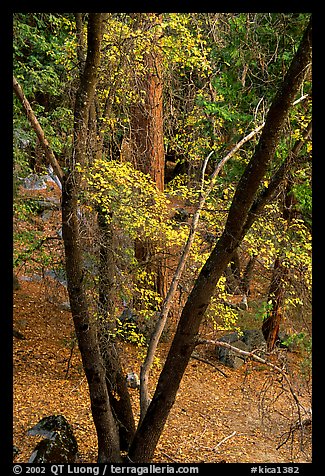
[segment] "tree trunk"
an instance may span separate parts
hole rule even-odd
[[[135,22],[135,28],[141,28],[144,30],[156,28],[157,30],[151,50],[144,53],[143,63],[145,68],[146,74],[142,72],[136,79],[137,84],[136,86],[139,96],[143,92],[144,96],[143,103],[139,102],[132,107],[130,120],[131,124],[131,144],[133,161],[135,168],[150,176],[160,192],[164,190],[164,161],[165,163],[163,128],[163,94],[162,71],[162,60],[160,52],[158,48],[160,30],[159,26],[162,20],[162,14],[157,15],[153,13],[134,14]]]
[[[144,91],[143,103],[140,101],[131,107],[130,120],[130,135],[131,159],[135,168],[150,176],[160,192],[164,190],[164,179],[165,159],[163,125],[163,93],[162,70],[162,58],[159,50],[160,26],[163,15],[152,13],[133,14],[135,23],[134,27],[146,30],[155,28],[157,32],[154,36],[151,50],[144,53],[143,62],[145,69],[145,73],[141,72],[136,79],[136,86],[139,96]],[[135,245],[135,256],[140,263],[148,263],[147,271],[154,271],[155,277],[155,291],[164,299],[167,291],[167,282],[166,263],[164,258],[156,254],[151,244],[137,241]]]
[[[120,446],[121,450],[127,450],[135,433],[135,424],[130,397],[127,386],[125,375],[122,368],[117,348],[110,331],[114,332],[115,324],[114,313],[116,293],[115,285],[116,271],[116,266],[114,256],[115,245],[114,234],[111,226],[107,224],[105,217],[99,209],[98,214],[98,221],[100,238],[99,249],[99,291],[98,304],[99,324],[99,338],[100,348],[106,372],[106,382],[110,401],[118,427],[119,431]]]
[[[288,273],[288,269],[282,265],[281,260],[278,256],[274,264],[274,268],[271,282],[268,295],[268,300],[271,304],[271,308],[266,319],[264,321],[262,325],[262,331],[267,343],[267,347],[269,352],[273,350],[278,339],[280,325],[282,318],[283,308],[285,293],[285,279]]]
[[[130,459],[135,462],[146,462],[151,460],[170,411],[174,403],[179,386],[189,360],[196,344],[200,324],[214,292],[218,281],[247,230],[245,225],[256,194],[259,186],[274,156],[291,105],[302,83],[307,68],[311,60],[311,21],[307,28],[301,43],[281,86],[270,108],[262,134],[254,154],[238,184],[223,233],[202,269],[185,305],[169,352],[158,382],[155,393],[144,418],[137,431],[129,452]]]
[[[120,461],[117,431],[109,403],[106,382],[106,376],[98,343],[97,330],[97,322],[89,315],[83,283],[83,275],[78,218],[77,217],[77,200],[71,175],[69,180],[63,180],[62,199],[62,228],[65,250],[69,299],[76,333],[83,364],[89,387],[92,412],[98,439],[98,462]]]
[[[239,254],[237,249],[233,255],[229,265],[225,271],[226,279],[227,291],[232,294],[242,294],[241,283],[241,272],[240,259]]]
[[[133,413],[131,401],[126,382],[126,377],[121,366],[118,350],[114,341],[108,334],[103,333],[99,338],[101,351],[105,368],[107,388],[110,402],[117,425],[119,434],[119,439],[120,449],[124,451],[128,450],[135,433],[136,428]]]
[[[98,462],[121,462],[118,433],[111,409],[106,383],[106,376],[98,341],[96,319],[89,314],[83,282],[83,273],[81,239],[79,230],[78,209],[78,198],[80,178],[74,169],[75,163],[85,164],[88,130],[88,123],[90,107],[93,101],[97,79],[97,71],[100,60],[100,51],[102,32],[103,14],[90,13],[88,24],[88,46],[86,60],[75,102],[74,121],[74,152],[70,161],[69,169],[63,179],[62,188],[62,229],[65,251],[68,288],[71,310],[83,364],[89,387],[92,412],[98,439]]]
[[[278,339],[279,330],[283,315],[283,307],[285,295],[285,281],[289,271],[290,270],[282,265],[281,253],[275,260],[273,273],[268,295],[268,301],[271,301],[271,309],[262,325],[262,332],[267,342],[268,352],[273,350]],[[285,194],[283,208],[283,217],[287,224],[286,226],[289,227],[291,221],[296,217],[297,211],[295,207],[297,203],[292,190],[293,178],[294,173],[289,171],[289,176],[285,190]],[[305,139],[310,135],[312,127],[311,121],[302,135],[304,136],[296,142],[290,154],[290,161],[293,165],[297,158]],[[284,178],[286,168],[284,166],[282,174]]]
[[[257,258],[257,254],[252,254],[249,259],[243,273],[242,280],[242,288],[243,292],[247,297],[250,293],[250,285],[253,274],[254,268]]]

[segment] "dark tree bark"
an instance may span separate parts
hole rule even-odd
[[[76,32],[77,40],[77,55],[79,63],[79,67],[80,73],[82,73],[84,69],[85,59],[85,53],[84,48],[85,50],[85,44],[83,30],[83,20],[82,13],[75,13]]]
[[[99,342],[107,377],[106,382],[110,401],[119,432],[120,446],[121,450],[127,450],[135,433],[135,422],[130,397],[127,386],[125,375],[122,368],[119,356],[118,350],[112,336],[114,332],[115,324],[115,318],[113,322],[116,293],[115,286],[116,271],[115,254],[114,250],[116,248],[113,229],[107,223],[104,214],[99,210],[98,212],[99,238],[100,242],[99,249],[99,295],[98,299],[99,329]]]
[[[118,428],[119,436],[120,449],[124,451],[128,450],[135,433],[136,428],[134,418],[132,406],[126,382],[126,376],[123,372],[119,356],[119,351],[113,339],[106,333],[104,333],[99,336],[100,347],[106,372],[106,380],[109,399],[113,412],[114,417]]]
[[[239,254],[237,249],[233,255],[229,265],[225,270],[227,289],[229,293],[234,294],[241,294],[242,291],[241,286],[241,267]]]
[[[238,184],[223,233],[202,269],[185,305],[169,352],[158,382],[155,393],[147,412],[137,431],[129,452],[130,459],[135,462],[145,462],[151,460],[170,411],[174,403],[181,380],[197,341],[200,324],[213,294],[218,281],[247,230],[245,226],[247,219],[259,186],[274,156],[291,105],[301,85],[311,59],[312,29],[310,22],[303,37],[302,41],[280,88],[270,108],[262,134],[254,154]]]
[[[103,14],[90,13],[88,23],[88,39],[86,60],[75,102],[74,121],[74,150],[70,161],[68,173],[63,177],[62,198],[62,228],[65,251],[68,288],[71,310],[84,368],[89,387],[93,419],[96,428],[98,441],[98,462],[121,462],[118,432],[110,404],[106,383],[106,375],[99,347],[97,332],[97,324],[94,318],[89,314],[83,282],[83,273],[81,239],[79,231],[78,209],[79,177],[73,168],[77,162],[84,164],[86,158],[87,132],[90,107],[93,101],[97,82],[97,72],[100,60],[100,50],[103,27]]]
[[[98,206],[97,219],[99,239],[99,271],[98,294],[98,314],[99,318],[96,323],[100,350],[106,375],[106,385],[110,403],[118,430],[121,450],[127,450],[135,431],[135,425],[131,402],[124,373],[121,364],[117,349],[110,333],[115,325],[112,321],[114,313],[116,292],[115,286],[116,274],[115,251],[115,241],[114,232]],[[96,98],[95,94],[89,108],[87,135],[87,145],[88,157],[84,159],[84,164],[91,164],[94,159],[102,157],[104,144],[104,135],[99,126],[100,123],[96,109]],[[83,74],[85,63],[83,27],[82,14],[75,13],[78,43],[77,51],[79,62],[80,73]],[[102,114],[103,119],[110,114],[111,98],[107,98]]]

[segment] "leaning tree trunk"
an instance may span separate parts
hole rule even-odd
[[[192,353],[197,343],[200,324],[214,292],[218,281],[247,230],[246,221],[249,217],[249,213],[259,186],[274,156],[291,105],[300,88],[311,59],[312,29],[310,21],[298,50],[279,90],[270,108],[262,134],[254,154],[238,184],[223,233],[202,269],[185,305],[169,352],[158,382],[155,393],[144,418],[141,422],[130,449],[129,454],[130,459],[135,462],[145,462],[151,460],[170,411],[175,401],[177,392],[182,378]]]
[[[106,376],[98,341],[97,330],[97,321],[89,314],[83,280],[83,272],[81,238],[79,230],[78,201],[80,178],[75,169],[75,163],[85,164],[89,113],[94,96],[97,79],[97,71],[100,60],[100,52],[103,24],[103,14],[90,13],[88,24],[88,47],[86,60],[75,102],[74,123],[74,150],[69,164],[69,168],[62,181],[62,229],[65,251],[68,288],[71,310],[83,364],[88,383],[93,417],[98,439],[98,462],[120,462],[121,460],[117,427],[111,409],[106,383]]]

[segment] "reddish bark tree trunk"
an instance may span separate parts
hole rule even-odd
[[[164,191],[164,163],[165,159],[164,148],[163,125],[163,93],[162,70],[162,59],[158,48],[159,36],[159,25],[162,20],[162,16],[151,13],[141,14],[135,14],[135,26],[144,30],[157,28],[157,33],[154,38],[151,50],[144,53],[143,64],[146,73],[141,72],[136,79],[136,86],[139,96],[144,95],[143,102],[140,101],[131,108],[131,115],[130,119],[131,127],[131,145],[133,162],[136,168],[149,175],[160,191]]]
[[[160,191],[164,191],[164,169],[165,162],[163,120],[163,92],[162,69],[162,58],[159,50],[160,24],[162,20],[162,14],[146,13],[132,15],[135,21],[135,28],[140,28],[144,31],[155,28],[156,32],[153,37],[151,50],[144,53],[143,62],[145,73],[141,72],[136,78],[136,86],[138,94],[143,96],[143,100],[132,106],[130,116],[130,126],[131,134],[130,139],[131,159],[135,167],[144,173],[149,174],[152,180]],[[138,241],[135,245],[135,255],[140,264],[144,265],[148,272],[154,271],[155,277],[155,290],[164,299],[167,291],[167,281],[166,264],[164,258],[157,255],[151,243]]]
[[[279,330],[283,315],[283,307],[285,295],[285,281],[289,271],[286,267],[283,266],[280,255],[275,260],[273,273],[268,295],[268,299],[271,303],[271,309],[262,325],[262,331],[267,343],[268,351],[272,351],[274,348],[279,336]],[[283,208],[283,217],[287,222],[287,228],[290,224],[290,223],[297,213],[295,206],[297,202],[292,190],[293,178],[293,172],[289,172],[289,176],[285,192]],[[297,158],[305,139],[308,137],[311,132],[312,126],[311,121],[303,134],[303,137],[296,142],[290,154],[290,160],[293,164]],[[284,178],[285,172],[285,168],[284,166],[281,174]]]
[[[277,257],[274,264],[274,268],[271,282],[268,295],[268,300],[271,304],[271,308],[266,319],[265,320],[262,325],[262,331],[267,343],[268,352],[273,350],[278,339],[280,325],[282,318],[282,311],[285,294],[285,280],[288,270],[283,266],[279,257]]]

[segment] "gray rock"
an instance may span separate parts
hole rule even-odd
[[[34,281],[40,281],[42,280],[42,276],[37,274],[35,274],[31,276],[22,276],[19,278],[23,281],[31,282]]]
[[[237,332],[233,332],[225,335],[219,339],[219,341],[228,343],[237,348],[249,352],[258,349],[260,350],[258,354],[261,356],[261,351],[263,352],[266,343],[263,335],[262,330],[256,330],[244,330],[242,334],[240,334]],[[237,369],[242,366],[245,361],[245,356],[238,354],[230,349],[225,348],[216,346],[216,353],[219,360],[225,365],[231,368]]]
[[[258,330],[252,329],[254,330],[244,330],[243,332],[243,336],[241,340],[247,345],[250,351],[251,351],[265,345],[266,343],[262,330]]]
[[[41,199],[37,201],[38,213],[40,214],[44,212],[45,211],[52,211],[59,210],[60,208],[60,200],[55,197],[50,197],[45,199]]]
[[[64,302],[63,302],[59,304],[58,303],[58,308],[61,310],[67,311],[71,311],[71,309],[70,302],[66,301]]]
[[[28,435],[38,435],[46,437],[42,441],[37,444],[28,462],[31,463],[68,463],[75,462],[78,449],[77,442],[70,425],[62,415],[51,415],[40,420],[35,426],[28,430]]]
[[[49,210],[44,210],[42,211],[40,216],[43,221],[47,221],[51,219],[53,213],[51,209],[47,209]]]
[[[131,388],[138,389],[140,388],[140,380],[138,376],[135,372],[130,372],[132,373],[128,373],[126,377],[127,386]]]
[[[45,277],[49,277],[57,281],[62,285],[65,287],[67,287],[67,280],[65,270],[62,268],[57,268],[59,269],[51,270],[46,270],[44,271],[44,275]]]
[[[245,362],[245,356],[239,354],[230,349],[222,347],[217,347],[217,356],[220,361],[225,365],[231,368],[236,369],[240,368]],[[241,350],[249,351],[248,346],[244,342],[240,340],[235,340],[237,341],[228,342],[233,346]],[[228,341],[221,337],[220,341],[226,342]],[[226,337],[228,336],[223,336]]]
[[[40,177],[36,174],[32,174],[30,175],[24,179],[23,183],[23,187],[28,190],[43,190],[47,188],[47,186],[44,180],[44,178]]]
[[[230,333],[223,336],[219,339],[219,341],[224,342],[231,344],[235,342],[240,340],[241,338],[238,332],[235,331],[235,332]]]

